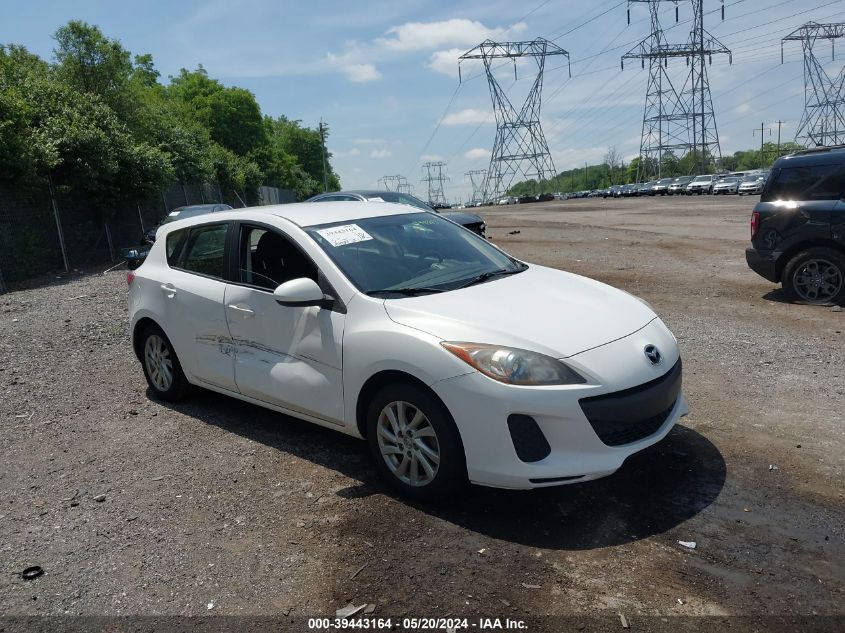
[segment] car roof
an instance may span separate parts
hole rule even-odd
[[[837,145],[833,146],[809,148],[779,158],[772,167],[818,165],[845,162],[845,145]]]
[[[236,210],[217,212],[174,221],[167,225],[169,230],[175,230],[182,227],[193,225],[205,215],[209,215],[209,219],[220,221],[233,220],[249,220],[259,221],[277,217],[285,219],[301,227],[347,221],[352,222],[365,218],[430,212],[403,204],[384,202],[354,201],[338,201],[331,204],[315,204],[306,202],[241,208]]]

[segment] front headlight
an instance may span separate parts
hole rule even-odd
[[[512,385],[529,386],[578,384],[586,383],[586,379],[565,364],[551,357],[531,351],[514,348],[483,344],[462,342],[441,342],[444,348],[483,374],[497,381]]]

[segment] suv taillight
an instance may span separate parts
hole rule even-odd
[[[760,220],[760,213],[756,211],[752,213],[750,226],[751,228],[751,239],[753,240],[757,233],[759,228]]]
[[[135,274],[133,271],[129,271],[126,277],[128,286],[131,286],[135,278]]]

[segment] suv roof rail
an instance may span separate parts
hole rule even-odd
[[[804,155],[830,151],[845,150],[845,144],[836,144],[838,145],[825,146],[821,146],[799,150],[792,153],[792,155]]]

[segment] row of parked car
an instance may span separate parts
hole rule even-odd
[[[610,188],[568,194],[565,198],[594,197],[625,197],[667,195],[679,195],[760,194],[769,174],[768,169],[755,171],[689,176],[671,177],[645,182],[611,186]]]

